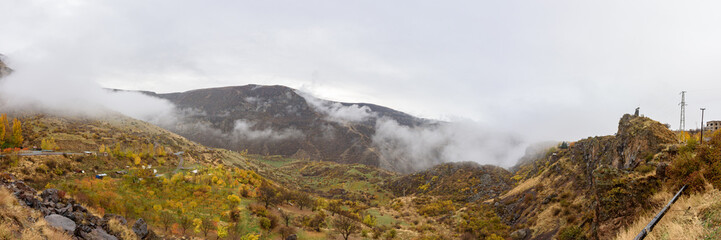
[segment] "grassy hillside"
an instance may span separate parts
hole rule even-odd
[[[120,116],[97,118],[76,118],[39,115],[16,116],[23,121],[24,147],[51,146],[59,155],[26,156],[10,153],[0,159],[3,170],[14,174],[37,188],[56,187],[99,213],[121,214],[131,221],[142,217],[157,234],[163,237],[187,236],[228,239],[246,238],[277,239],[294,233],[301,239],[340,238],[343,220],[350,220],[351,239],[593,239],[625,238],[634,234],[668,199],[670,194],[682,184],[691,184],[688,192],[653,232],[651,239],[664,239],[679,236],[713,239],[719,234],[719,207],[718,188],[721,182],[721,133],[713,134],[710,141],[699,145],[694,137],[672,132],[656,121],[643,117],[623,116],[616,135],[590,138],[571,143],[567,148],[554,147],[528,158],[511,172],[501,168],[470,163],[448,163],[408,175],[402,175],[362,164],[345,164],[271,155],[259,155],[205,147],[150,124]],[[178,168],[179,158],[171,153],[185,151],[183,168]],[[109,173],[104,179],[94,178],[95,173]],[[20,230],[10,230],[12,236],[24,236]],[[15,213],[23,209],[7,207]]]

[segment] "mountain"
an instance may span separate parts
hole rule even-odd
[[[280,155],[289,157],[346,163],[359,163],[400,172],[410,172],[426,166],[419,164],[412,164],[396,158],[383,157],[372,138],[377,130],[376,124],[380,118],[395,121],[399,126],[414,127],[428,127],[438,123],[416,117],[385,107],[364,103],[346,103],[327,101],[311,97],[287,87],[278,86],[245,85],[247,86],[227,87],[195,90],[179,93],[160,94],[149,92],[143,93],[168,100],[181,110],[181,118],[175,125],[163,126],[180,135],[208,146],[240,151],[247,149],[249,153],[267,155]]]

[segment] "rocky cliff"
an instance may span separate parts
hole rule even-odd
[[[519,180],[517,186],[499,198],[495,204],[497,212],[507,224],[516,228],[531,230],[536,240],[576,232],[594,239],[609,239],[621,229],[631,223],[641,210],[661,203],[648,200],[654,193],[660,190],[663,176],[662,172],[656,173],[657,167],[662,170],[669,158],[664,150],[677,143],[674,133],[662,124],[648,118],[625,114],[620,120],[617,133],[610,136],[592,137],[571,143],[569,147],[563,149],[556,147],[549,149],[546,153],[532,161],[517,167],[513,178]]]

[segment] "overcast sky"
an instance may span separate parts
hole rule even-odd
[[[19,71],[32,71],[39,64],[52,65],[56,75],[91,80],[105,87],[170,92],[221,86],[253,84],[279,84],[302,89],[322,98],[339,101],[376,103],[426,118],[472,120],[493,128],[517,132],[528,140],[575,140],[589,136],[614,134],[620,116],[640,106],[642,114],[678,128],[680,91],[688,91],[687,128],[700,125],[700,107],[707,107],[706,120],[721,119],[721,24],[721,1],[375,1],[66,1],[0,0],[0,53],[6,55],[11,66]]]

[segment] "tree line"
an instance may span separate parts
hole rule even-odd
[[[22,125],[21,121],[16,118],[12,118],[12,125],[8,120],[7,114],[3,113],[4,114],[0,114],[0,148],[4,149],[11,148],[21,148],[23,144],[24,140],[22,133]]]

